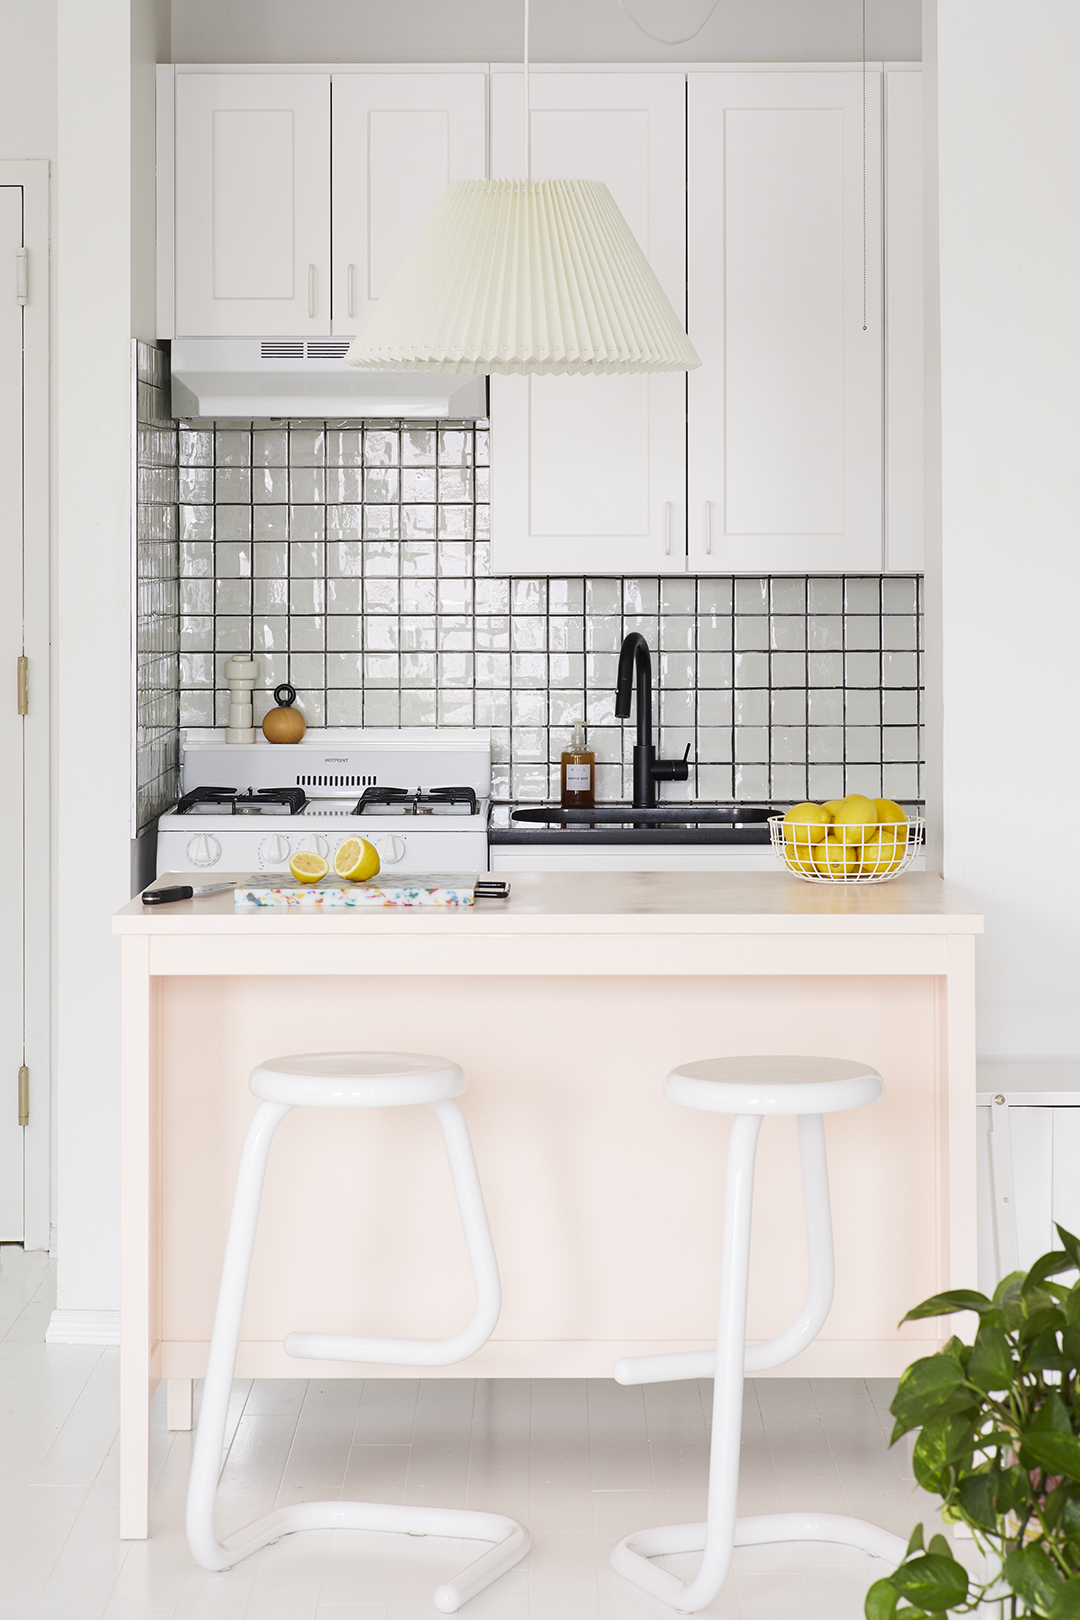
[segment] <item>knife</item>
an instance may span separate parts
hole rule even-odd
[[[199,886],[181,885],[155,890],[147,890],[142,894],[143,905],[155,905],[173,902],[211,894],[235,888],[238,884],[234,881]]]

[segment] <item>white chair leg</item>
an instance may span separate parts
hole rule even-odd
[[[744,1372],[751,1373],[784,1364],[811,1343],[821,1329],[831,1308],[834,1289],[834,1263],[826,1149],[822,1115],[805,1115],[798,1118],[799,1145],[808,1264],[808,1284],[805,1302],[791,1327],[775,1339],[745,1348]],[[612,1371],[616,1381],[625,1385],[715,1376],[716,1350],[619,1358]]]
[[[817,1539],[848,1544],[898,1564],[907,1552],[904,1540],[867,1522],[838,1515],[791,1513],[736,1520],[744,1369],[751,1361],[745,1343],[753,1180],[760,1116],[734,1116],[728,1155],[706,1522],[647,1529],[624,1538],[610,1553],[614,1569],[641,1589],[683,1613],[694,1613],[709,1604],[724,1584],[734,1546]],[[755,1350],[773,1358],[755,1361],[757,1367],[778,1365],[809,1343],[828,1313],[833,1287],[833,1256],[822,1116],[800,1116],[800,1148],[810,1267],[807,1300],[792,1329]],[[687,1583],[648,1561],[658,1555],[702,1551],[698,1573]],[[643,1362],[690,1358],[631,1358]]]
[[[274,1132],[291,1108],[287,1105],[263,1101],[249,1127],[242,1150],[192,1464],[187,1503],[187,1535],[192,1554],[204,1569],[223,1571],[283,1535],[299,1530],[335,1528],[419,1534],[494,1543],[435,1592],[433,1601],[439,1613],[452,1613],[525,1556],[531,1543],[527,1529],[504,1515],[463,1510],[413,1507],[347,1501],[307,1502],[275,1510],[219,1544],[212,1525],[226,1421],[266,1166]],[[467,1128],[457,1104],[453,1100],[432,1105],[440,1115],[477,1283],[477,1308],[470,1330],[482,1311],[493,1327],[499,1312],[499,1279]]]
[[[430,1103],[442,1130],[473,1274],[476,1302],[472,1318],[455,1336],[439,1340],[369,1337],[335,1334],[292,1332],[283,1340],[286,1353],[297,1358],[330,1359],[376,1364],[439,1366],[460,1362],[478,1351],[490,1339],[501,1310],[501,1292],[498,1268],[467,1125],[457,1100],[451,1099]]]
[[[241,1155],[211,1341],[199,1424],[196,1432],[187,1500],[187,1535],[192,1554],[205,1569],[228,1569],[243,1553],[227,1549],[217,1542],[212,1524],[226,1422],[266,1166],[275,1130],[290,1111],[289,1105],[263,1101],[248,1127]],[[258,1539],[246,1551],[266,1543]]]

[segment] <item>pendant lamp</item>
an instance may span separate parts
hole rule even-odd
[[[673,308],[605,184],[590,180],[471,180],[448,186],[344,358],[352,365],[375,370],[551,375],[599,375],[687,371],[701,364]],[[529,172],[528,4],[525,0],[526,167]]]

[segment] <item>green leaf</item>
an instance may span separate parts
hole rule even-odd
[[[1074,1268],[1076,1263],[1065,1250],[1055,1250],[1042,1255],[1029,1270],[1022,1286],[1022,1293],[1026,1296],[1045,1281],[1049,1277]]]
[[[950,1555],[927,1554],[908,1562],[902,1563],[889,1578],[901,1594],[912,1602],[932,1612],[953,1608],[965,1600],[968,1590],[967,1570]]]
[[[998,1518],[995,1502],[995,1481],[989,1473],[969,1475],[960,1481],[957,1488],[957,1495],[960,1507],[966,1520],[977,1527],[992,1531],[997,1530]]]
[[[1042,1432],[1034,1431],[1023,1438],[1020,1449],[1020,1461],[1027,1468],[1040,1467],[1049,1475],[1066,1476],[1075,1481],[1080,1479],[1080,1439],[1073,1435],[1054,1432]]]
[[[867,1620],[892,1620],[900,1594],[887,1577],[874,1583],[867,1593],[864,1604],[864,1613]]]
[[[1060,1395],[1055,1390],[1051,1390],[1035,1411],[1028,1425],[1029,1432],[1049,1432],[1069,1435],[1073,1430],[1069,1411]]]
[[[1080,1368],[1080,1325],[1071,1325],[1066,1327],[1062,1334],[1062,1345],[1064,1355],[1072,1368]]]
[[[909,1539],[905,1558],[910,1558],[913,1552],[921,1552],[925,1550],[924,1545],[923,1527],[920,1521],[914,1528]]]
[[[1041,1546],[1031,1545],[1008,1554],[1004,1562],[1004,1575],[1012,1588],[1038,1615],[1047,1616],[1063,1584],[1063,1578]]]
[[[993,1303],[998,1304],[1004,1302],[1006,1295],[1015,1290],[1018,1297],[1020,1288],[1027,1274],[1019,1270],[1008,1274],[1000,1280],[995,1289],[993,1296]]]
[[[1064,1329],[1067,1324],[1064,1314],[1055,1306],[1042,1306],[1030,1314],[1019,1330],[1018,1336],[1021,1344],[1029,1343],[1045,1333],[1055,1333]]]
[[[980,1325],[967,1369],[968,1380],[985,1393],[1007,1389],[1012,1382],[1014,1367],[1010,1344],[1001,1328],[984,1323]]]
[[[1027,1471],[1019,1466],[1014,1466],[1001,1471],[996,1480],[995,1500],[997,1512],[1003,1515],[1010,1511],[1019,1512],[1027,1501],[1030,1483]]]
[[[944,1488],[940,1482],[945,1468],[965,1449],[963,1443],[966,1437],[969,1443],[966,1449],[971,1452],[971,1425],[966,1417],[950,1414],[929,1420],[922,1428],[915,1442],[912,1462],[916,1479],[923,1488],[944,1494]]]
[[[890,1410],[896,1419],[890,1444],[912,1428],[923,1423],[940,1412],[957,1409],[958,1402],[949,1398],[954,1396],[963,1379],[963,1368],[951,1357],[942,1353],[913,1362],[902,1374]],[[965,1392],[962,1405],[971,1404]]]
[[[990,1308],[992,1302],[983,1294],[973,1291],[960,1289],[943,1293],[931,1297],[909,1311],[902,1320],[903,1322],[971,1310],[978,1311]]]
[[[1070,1257],[1074,1265],[1080,1268],[1080,1240],[1059,1224],[1055,1223],[1056,1230],[1063,1247]]]
[[[952,1558],[951,1548],[947,1539],[939,1533],[932,1536],[928,1549],[929,1553],[948,1558]]]
[[[1080,1576],[1074,1576],[1064,1582],[1049,1611],[1049,1620],[1080,1620]]]

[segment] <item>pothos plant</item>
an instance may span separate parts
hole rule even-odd
[[[900,1567],[871,1587],[865,1602],[866,1620],[944,1620],[945,1615],[973,1613],[986,1600],[1000,1601],[1003,1616],[1033,1615],[1049,1620],[1080,1620],[1080,1278],[1067,1285],[1050,1279],[1080,1268],[1080,1240],[1058,1225],[1061,1248],[1041,1256],[1027,1273],[1014,1272],[1002,1280],[991,1299],[975,1291],[955,1290],[928,1299],[907,1314],[905,1321],[961,1312],[977,1312],[980,1325],[971,1346],[953,1336],[938,1354],[915,1361],[903,1374],[890,1409],[896,1420],[889,1444],[916,1429],[912,1468],[921,1487],[941,1497],[943,1520],[968,1524],[991,1577],[980,1585],[954,1557],[946,1537],[938,1535],[925,1548],[922,1526],[917,1526]]]

